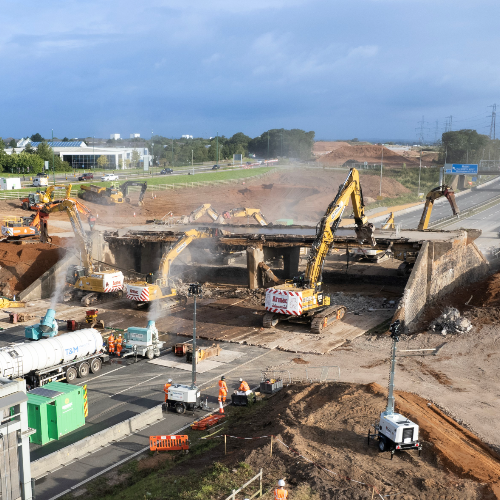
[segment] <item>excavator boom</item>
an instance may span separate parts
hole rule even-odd
[[[417,229],[421,231],[426,230],[428,227],[432,212],[434,202],[441,197],[445,196],[450,204],[454,216],[459,216],[460,211],[457,205],[454,192],[452,188],[446,185],[442,185],[433,189],[427,194],[424,209]]]
[[[128,197],[127,199],[129,188],[129,187],[134,186],[139,186],[142,188],[141,189],[138,201],[138,205],[142,205],[146,190],[147,190],[147,182],[129,181],[124,182],[120,187],[120,191],[124,194],[123,195],[126,199],[126,201],[130,203],[130,199]]]
[[[270,224],[262,213],[260,209],[248,208],[243,207],[241,208],[235,208],[229,211],[223,212],[222,216],[224,220],[230,219],[234,217],[252,217],[262,226],[266,226]]]

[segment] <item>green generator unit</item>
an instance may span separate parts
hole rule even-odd
[[[85,425],[84,406],[84,388],[59,382],[50,382],[27,393],[28,423],[29,427],[37,431],[30,436],[30,442],[40,445],[44,445],[65,435]]]
[[[274,222],[274,225],[290,226],[293,225],[293,219],[279,219]]]

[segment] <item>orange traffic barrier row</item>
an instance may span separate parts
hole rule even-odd
[[[215,414],[206,417],[199,421],[195,422],[191,425],[191,429],[196,430],[205,430],[215,425],[216,423],[225,418],[225,414]]]
[[[189,443],[187,435],[165,435],[161,436],[150,436],[150,451],[164,451],[185,450],[189,450]]]

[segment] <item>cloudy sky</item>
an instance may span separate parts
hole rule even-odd
[[[195,136],[232,135],[240,130],[253,137],[270,128],[298,128],[315,131],[317,139],[416,139],[423,115],[425,138],[433,140],[437,122],[441,134],[448,116],[453,116],[453,128],[476,128],[479,132],[489,134],[489,105],[500,101],[499,0],[199,0],[87,1],[61,0],[31,1],[3,0],[0,16],[1,103],[0,136],[20,137],[39,132],[47,138],[52,128],[57,137],[109,136],[113,132],[126,137],[135,131],[148,138],[152,132],[170,137],[188,133]]]

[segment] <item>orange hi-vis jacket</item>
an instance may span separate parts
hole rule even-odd
[[[238,390],[242,392],[245,392],[250,390],[250,388],[246,381],[242,381]]]
[[[274,491],[274,499],[277,500],[286,500],[288,496],[288,492],[286,489],[282,488],[276,488]]]
[[[225,381],[221,380],[220,379],[218,383],[219,387],[219,395],[226,395],[228,391],[228,389]]]
[[[165,397],[165,401],[167,401],[168,397],[168,388],[173,384],[167,383],[165,383],[164,388]]]

